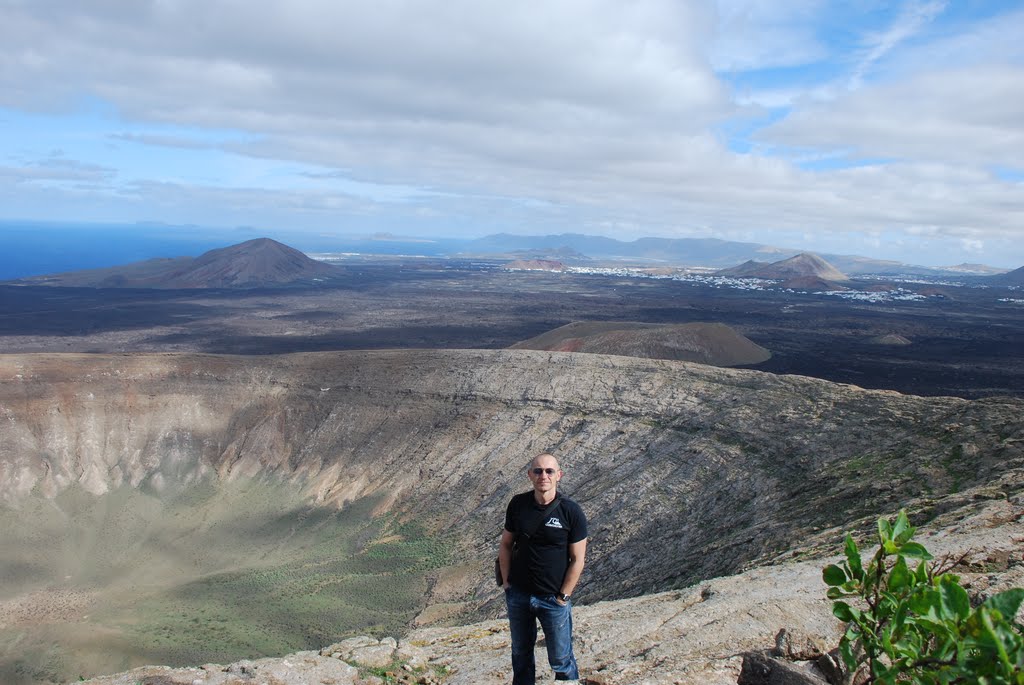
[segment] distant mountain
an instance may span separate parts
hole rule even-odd
[[[203,288],[245,288],[275,286],[330,278],[339,275],[339,268],[311,259],[301,252],[269,238],[259,238],[223,248],[211,250],[195,258],[187,257],[148,260],[116,267],[70,272],[22,279],[17,282],[25,284],[76,287],[184,289]]]
[[[612,261],[641,262],[679,266],[700,266],[724,268],[746,261],[764,262],[783,259],[800,254],[800,250],[761,244],[712,239],[678,238],[643,238],[628,242],[605,237],[571,233],[540,236],[517,235],[504,233],[469,241],[461,248],[464,254],[518,258],[555,258],[565,261],[587,258]],[[886,276],[896,275],[934,277],[976,275],[1000,271],[984,265],[970,264],[940,268],[909,265],[897,261],[876,259],[853,255],[822,254],[821,256],[842,273],[853,275],[868,274]]]
[[[196,258],[188,268],[175,275],[176,287],[247,287],[274,284],[280,284],[338,275],[338,268],[312,259],[295,249],[269,238],[260,238],[224,248],[210,251]]]
[[[482,255],[508,255],[521,256],[525,252],[551,251],[563,255],[573,254],[582,257],[627,261],[643,261],[662,264],[718,266],[724,267],[746,259],[790,256],[796,252],[753,243],[734,242],[717,239],[695,239],[643,238],[629,242],[598,236],[567,233],[558,235],[536,236],[498,234],[471,241],[465,247],[466,253]]]
[[[849,280],[847,276],[821,257],[811,253],[802,253],[787,259],[771,263],[763,263],[748,261],[736,267],[720,270],[716,275],[758,278],[789,281],[796,279],[796,287],[807,287],[806,283],[815,283],[819,281],[844,281]]]
[[[759,275],[769,263],[755,260],[748,260],[739,265],[721,270],[716,273],[719,275],[731,276],[738,277],[761,277]]]
[[[1008,286],[1024,286],[1024,266],[1012,271],[985,279],[987,283]]]
[[[942,270],[929,267],[909,265],[896,261],[875,259],[861,256],[828,254],[819,255],[840,271],[849,275],[855,275],[868,274],[884,276],[939,276],[949,273]]]
[[[995,275],[1007,273],[1007,269],[1001,269],[983,264],[973,263],[963,263],[953,266],[939,267],[944,271],[966,274],[969,275]]]
[[[756,364],[771,358],[771,353],[728,326],[720,323],[656,324],[632,322],[574,322],[514,345],[511,349],[524,349],[605,354],[646,358],[688,361],[723,367]]]

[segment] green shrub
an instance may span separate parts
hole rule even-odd
[[[443,680],[449,672],[448,667],[441,665],[410,667],[405,660],[393,660],[390,665],[383,667],[364,667],[353,664],[357,667],[360,677],[364,679],[368,676],[374,676],[380,679],[386,685],[395,685],[405,682],[413,682],[408,678],[412,678],[419,682],[426,682],[426,678],[420,678],[429,672],[433,673],[434,679]]]
[[[862,682],[890,685],[897,683],[933,684],[1024,685],[1024,629],[1014,619],[1024,599],[1024,589],[1015,588],[992,596],[975,608],[957,576],[933,563],[933,557],[922,545],[911,540],[916,529],[911,527],[905,512],[901,511],[893,522],[881,517],[878,522],[879,548],[865,567],[853,536],[846,535],[844,562],[824,568],[823,575],[836,617],[848,625],[839,647],[851,683],[859,670],[867,676]]]

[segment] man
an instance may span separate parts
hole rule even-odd
[[[549,663],[558,681],[577,681],[579,674],[572,647],[572,618],[570,598],[583,571],[587,541],[587,520],[580,506],[557,492],[557,486],[563,474],[554,456],[542,452],[531,461],[527,474],[533,489],[512,498],[507,508],[499,550],[499,562],[509,617],[512,648],[513,685],[535,685],[534,651],[539,620],[544,632]]]

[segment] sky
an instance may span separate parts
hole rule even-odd
[[[91,222],[159,222],[223,227],[252,226],[286,242],[289,232],[469,237],[505,232],[525,234],[584,233],[629,240],[646,236],[719,238],[933,265],[975,262],[1010,268],[1024,266],[1024,2],[991,0],[704,0],[368,0],[0,0],[0,219]]]

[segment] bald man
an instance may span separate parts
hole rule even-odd
[[[583,570],[587,543],[587,519],[579,505],[558,493],[557,488],[563,474],[555,457],[547,452],[536,456],[528,466],[527,474],[533,489],[513,497],[508,505],[499,550],[499,562],[509,617],[512,647],[513,685],[535,685],[535,649],[538,620],[544,632],[549,663],[558,681],[578,681],[579,674],[572,647],[572,608],[571,597]]]

